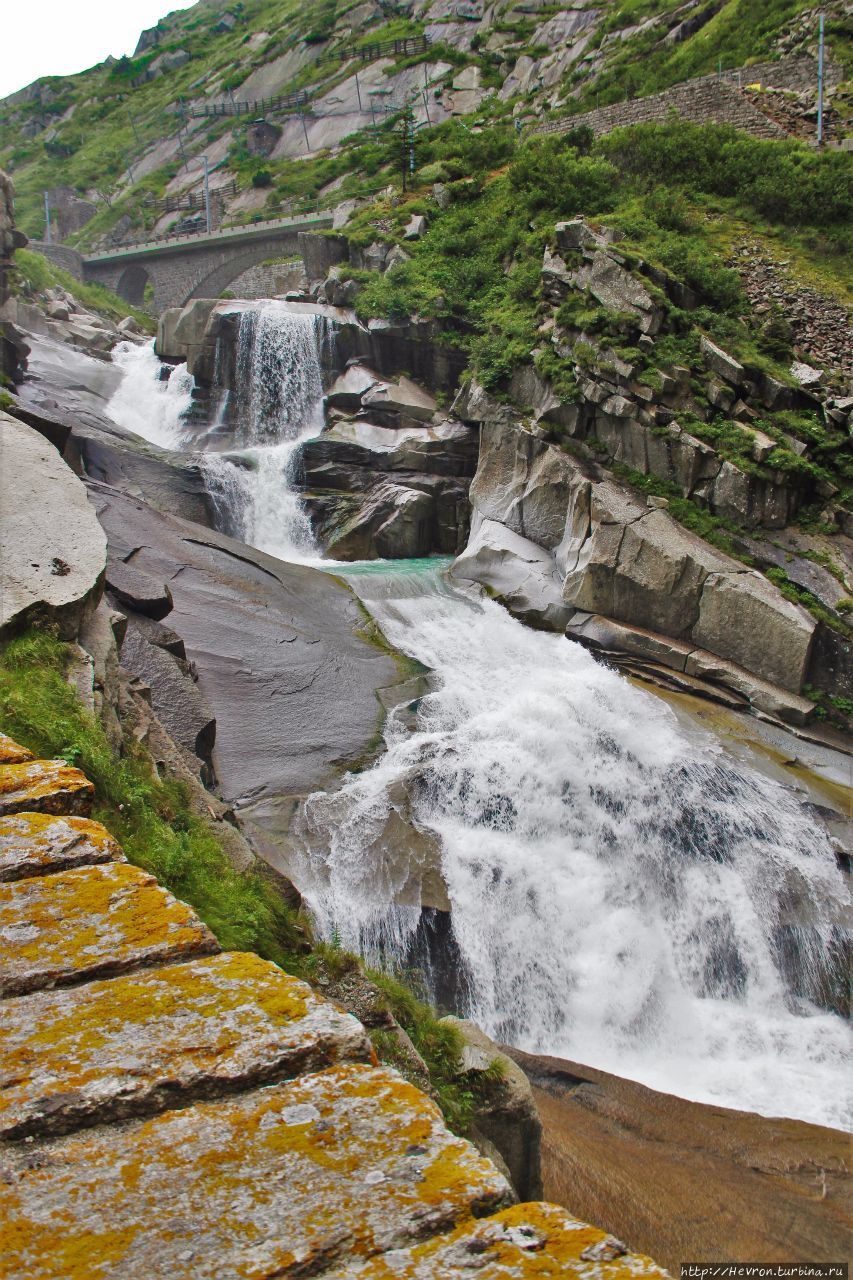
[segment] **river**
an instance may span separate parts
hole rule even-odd
[[[850,1121],[850,1029],[841,1017],[820,1007],[817,997],[838,974],[838,925],[846,904],[846,885],[826,834],[793,790],[728,751],[721,741],[560,636],[527,629],[495,603],[454,585],[447,560],[337,564],[394,645],[432,670],[430,689],[418,702],[415,727],[402,709],[386,722],[386,750],[371,767],[305,802],[296,880],[322,934],[393,966],[407,957],[422,914],[417,906],[395,903],[400,880],[399,851],[382,845],[389,814],[403,795],[410,821],[436,845],[451,911],[458,1011],[476,1019],[492,1037],[531,1050],[573,1059],[693,1100],[842,1127]],[[232,429],[223,435],[221,403],[209,427],[188,426],[191,381],[180,366],[164,384],[152,348],[126,345],[114,357],[124,378],[109,407],[114,420],[158,444],[199,454],[223,529],[272,554],[329,569],[314,547],[291,482],[294,447],[323,427],[319,344],[332,340],[317,318],[281,304],[241,304],[239,382]]]

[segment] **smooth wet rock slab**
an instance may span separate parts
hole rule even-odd
[[[662,1280],[667,1274],[648,1258],[628,1251],[620,1241],[600,1230],[572,1218],[562,1207],[540,1203],[516,1205],[486,1220],[464,1223],[452,1233],[404,1250],[397,1250],[329,1274],[328,1280],[431,1280],[475,1277],[479,1280],[625,1280],[649,1276]]]
[[[69,1130],[145,1114],[326,1068],[340,1061],[370,1062],[372,1049],[364,1028],[352,1017],[318,996],[305,984],[253,954],[229,953],[66,989],[36,993],[6,1002],[0,1027],[0,1136],[15,1138]]]
[[[9,996],[98,977],[114,975],[148,965],[177,961],[219,951],[216,940],[191,909],[160,887],[154,878],[137,868],[122,863],[82,868],[0,886],[0,996]]]
[[[82,817],[72,816],[67,817],[35,812],[21,812],[0,817],[0,883],[67,870],[77,867],[125,860],[120,846],[101,824]]]
[[[87,815],[90,811],[94,796],[94,786],[81,771],[66,764],[61,760],[32,760],[0,767],[0,816],[28,811],[56,814]]]
[[[11,1145],[3,1152],[0,1213],[6,1225],[4,1247],[9,1272],[33,1280],[66,1279],[85,1261],[86,1278],[237,1277],[305,1276],[386,1250],[398,1248],[508,1203],[511,1191],[502,1176],[469,1145],[448,1133],[435,1106],[393,1073],[353,1064],[254,1092],[237,1100],[203,1104],[118,1128],[93,1130],[30,1147]]]

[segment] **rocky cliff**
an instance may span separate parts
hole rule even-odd
[[[28,350],[22,336],[6,317],[10,298],[9,275],[13,265],[13,257],[15,250],[27,244],[27,237],[15,227],[14,214],[14,190],[9,176],[0,169],[0,385],[19,382],[22,375]]]

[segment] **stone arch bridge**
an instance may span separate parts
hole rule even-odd
[[[217,297],[245,271],[263,261],[299,252],[299,232],[325,230],[332,226],[332,213],[320,212],[216,231],[208,235],[191,235],[119,247],[83,257],[76,272],[86,280],[102,284],[133,305],[142,304],[147,286],[151,284],[153,291],[150,307],[158,314],[169,307],[182,305],[195,297]],[[49,251],[64,246],[33,245],[53,259],[57,256]]]

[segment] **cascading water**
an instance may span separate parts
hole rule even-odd
[[[291,483],[295,451],[301,441],[321,432],[323,424],[322,358],[333,359],[334,327],[323,314],[296,311],[285,303],[264,301],[240,305],[235,388],[213,387],[219,401],[214,421],[205,435],[188,422],[194,382],[185,365],[176,366],[166,381],[161,381],[162,364],[154,353],[153,344],[120,343],[112,357],[125,376],[106,408],[116,423],[167,449],[202,450],[198,457],[219,529],[281,559],[300,560],[316,558],[309,522]],[[213,382],[221,375],[221,357],[217,349]]]
[[[399,851],[382,847],[390,810],[403,794],[416,827],[434,838],[452,909],[453,930],[464,969],[464,1009],[499,1039],[584,1062],[696,1100],[844,1126],[847,1120],[850,1031],[843,1019],[818,1004],[845,977],[835,958],[845,887],[827,839],[788,789],[732,759],[710,735],[683,729],[667,707],[560,637],[527,630],[495,603],[452,589],[433,561],[347,567],[350,581],[395,645],[433,668],[435,689],[421,701],[414,733],[393,715],[386,727],[387,751],[372,768],[307,801],[295,879],[324,933],[392,963],[408,956],[421,919],[419,907],[392,906],[401,882]],[[332,336],[323,318],[262,302],[241,312],[236,383],[202,458],[223,529],[283,559],[317,560],[291,482],[290,464],[297,442],[322,428],[320,348]],[[118,360],[126,375],[115,418],[159,443],[185,442],[170,383],[159,389],[153,354],[139,347]],[[226,419],[234,424],[234,446],[224,455],[212,451]]]
[[[469,993],[467,1012],[499,1040],[581,1061],[697,1100],[839,1125],[845,1123],[850,1034],[842,1019],[810,1002],[829,981],[845,886],[829,845],[792,794],[767,777],[742,769],[708,736],[687,736],[667,707],[559,637],[527,630],[495,603],[455,593],[426,561],[409,569],[370,566],[350,572],[350,580],[394,643],[434,669],[439,688],[422,700],[414,734],[391,720],[387,752],[370,771],[349,777],[339,792],[311,796],[305,810],[303,854],[296,878],[324,933],[386,960],[404,957],[420,918],[417,907],[387,908],[394,886],[394,860],[365,860],[364,849],[378,847],[392,801],[405,789],[416,826],[437,836]]]
[[[295,452],[301,440],[320,433],[323,423],[321,355],[334,341],[333,327],[322,314],[296,312],[283,303],[267,302],[241,306],[236,366],[237,386],[231,391],[220,390],[219,424],[232,407],[237,422],[234,431],[235,448],[226,455],[206,454],[203,461],[209,493],[220,518],[221,527],[255,547],[283,559],[302,559],[314,555],[310,526],[291,483]]]
[[[113,350],[112,359],[123,374],[122,380],[105,408],[114,421],[162,448],[178,449],[185,445],[189,437],[186,415],[190,409],[193,379],[183,364],[175,367],[165,381],[161,380],[162,364],[155,354],[153,341],[142,345],[124,341]]]

